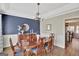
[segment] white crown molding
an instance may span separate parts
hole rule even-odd
[[[15,16],[27,18],[33,19],[34,18],[29,15],[25,14],[24,14],[11,10],[6,10],[1,14],[5,14]]]
[[[79,10],[79,4],[75,3],[76,4],[72,3],[70,4],[68,4],[54,11],[48,13],[44,15],[42,15],[44,19],[49,19],[47,18],[55,17],[61,15],[66,14],[77,11]]]

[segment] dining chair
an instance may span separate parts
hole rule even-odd
[[[36,46],[37,40],[36,34],[32,33],[29,35],[29,46],[32,46],[32,48],[30,48],[30,50],[32,53],[32,55],[36,55],[36,52],[37,48],[33,46]]]
[[[50,36],[45,38],[46,41],[45,44],[44,48],[45,47],[46,54],[50,53],[50,51],[51,53],[54,48],[54,35],[50,35]]]
[[[42,56],[45,55],[45,51],[44,44],[44,40],[43,39],[45,38],[39,38],[39,39],[37,47],[37,54],[38,56]]]
[[[30,49],[26,49],[24,52],[24,56],[32,56],[33,54],[32,50]]]
[[[24,38],[23,34],[19,34],[21,35],[18,35],[18,41],[22,49],[22,41]]]
[[[48,51],[48,37],[45,37],[44,43],[45,41],[44,45],[46,55]]]
[[[33,45],[34,44],[34,40],[33,36],[35,35],[32,34],[24,34],[20,35],[20,37],[21,49],[24,50],[24,55],[27,56],[33,55],[32,54],[35,49],[29,49],[28,47],[29,45]],[[32,39],[33,39],[33,40],[32,41]]]
[[[30,44],[35,43],[37,42],[37,38],[36,34],[30,34],[30,41],[29,39]]]
[[[19,56],[23,55],[23,51],[16,45],[17,46],[13,46],[13,44],[11,38],[10,39],[10,46],[12,50],[14,56]]]
[[[50,36],[48,39],[48,52],[51,52],[53,47],[53,38]]]
[[[20,34],[18,40],[19,43],[21,47],[20,46],[21,50],[24,50],[24,46],[27,40],[28,42],[29,38],[29,35],[25,34]]]

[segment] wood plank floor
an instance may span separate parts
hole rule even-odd
[[[73,38],[72,43],[70,43],[68,47],[66,49],[55,46],[54,45],[54,49],[49,53],[44,55],[45,56],[79,56],[79,39],[74,39]],[[12,55],[12,51],[10,47],[8,49],[7,47],[4,51],[4,53],[5,53],[11,56]]]

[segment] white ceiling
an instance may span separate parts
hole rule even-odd
[[[37,12],[37,4],[31,3],[22,3],[20,4],[10,4],[10,9],[13,10],[17,10],[17,12],[27,13],[30,14],[34,14],[32,13]],[[67,4],[61,3],[63,4],[54,3],[56,4],[52,3],[54,4],[50,3],[46,3],[48,4],[44,3],[45,4],[42,3],[41,2],[39,9],[40,9],[40,13],[43,14],[45,14],[51,11],[53,11],[60,7],[63,7],[65,5]]]
[[[35,3],[2,3],[4,4],[0,4],[1,7],[4,13],[11,14],[12,15],[24,17],[29,18],[33,18],[34,17],[36,12],[37,12],[37,4]],[[60,12],[64,12],[65,10],[65,12],[70,10],[70,11],[74,9],[78,9],[79,8],[79,4],[75,4],[74,2],[74,4],[64,3],[41,3],[39,9],[40,7],[40,13],[43,18],[46,18],[50,16],[51,17],[58,14],[58,13],[61,14],[63,14]],[[73,6],[73,7],[72,8],[72,6]]]

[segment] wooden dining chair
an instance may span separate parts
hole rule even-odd
[[[33,44],[37,42],[37,38],[36,34],[30,34],[30,44],[32,44],[33,42]]]
[[[51,35],[47,38],[46,37],[45,49],[46,50],[46,54],[50,53],[54,48],[54,37],[55,36]]]
[[[45,51],[43,38],[39,38],[38,44],[39,43],[37,47],[37,54],[38,56],[42,56],[45,55]]]
[[[11,38],[10,38],[10,47],[11,47],[14,56],[20,56],[23,55],[23,51],[20,48],[15,48],[19,46],[16,45],[16,47],[15,46],[14,47]]]
[[[31,48],[32,54],[33,55],[37,55],[37,46],[36,48],[37,43],[37,39],[36,34],[32,33],[33,34],[30,34],[29,46],[33,47]]]
[[[16,53],[13,45],[12,42],[11,37],[10,40],[10,45],[13,52],[13,55],[17,54]]]
[[[19,41],[21,48],[22,46],[22,41],[24,38],[23,34],[19,34],[21,35],[18,35],[18,43]]]
[[[51,52],[53,47],[53,38],[50,36],[48,39],[48,52]]]
[[[26,49],[24,52],[24,56],[32,56],[33,54],[31,49]]]
[[[54,37],[50,36],[49,36],[46,43],[45,42],[45,46],[46,54],[50,53],[52,51],[54,44]]]

